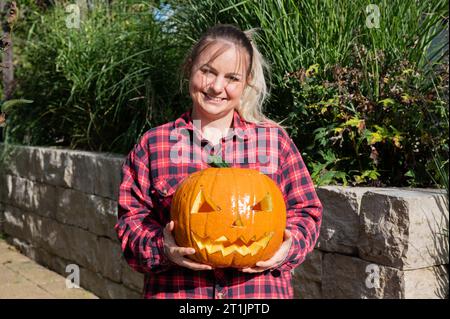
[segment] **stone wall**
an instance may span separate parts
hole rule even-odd
[[[143,275],[133,271],[126,263],[122,257],[120,246],[114,227],[117,217],[117,199],[121,165],[124,157],[111,154],[74,151],[48,148],[27,147],[14,147],[3,152],[4,160],[0,168],[0,216],[3,221],[0,227],[8,242],[16,246],[25,254],[45,266],[65,276],[70,275],[65,271],[68,264],[77,264],[80,269],[80,285],[102,298],[140,298],[143,284]]]
[[[449,227],[448,210],[448,198],[445,192],[438,190],[424,189],[370,188],[320,187],[318,194],[324,206],[324,214],[320,237],[315,249],[295,271],[296,295],[300,298],[416,298],[448,298],[448,231]]]
[[[72,151],[61,149],[16,146],[3,151],[4,164],[0,166],[0,233],[4,234],[8,241],[39,263],[63,275],[67,275],[66,266],[73,263],[80,267],[80,285],[102,298],[140,298],[143,284],[143,275],[132,271],[122,257],[119,243],[113,228],[117,217],[117,195],[120,178],[120,168],[124,157],[112,154]],[[320,187],[318,193],[324,205],[324,219],[318,244],[307,260],[294,271],[295,294],[297,298],[448,298],[448,199],[442,191],[418,189],[400,189]]]

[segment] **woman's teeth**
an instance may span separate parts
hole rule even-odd
[[[225,99],[218,97],[219,98],[212,97],[206,94],[205,93],[205,97],[209,100],[215,102],[222,102],[224,99],[225,101]]]

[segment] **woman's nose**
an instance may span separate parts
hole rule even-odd
[[[218,76],[217,76],[211,84],[210,88],[214,93],[218,93],[222,92],[225,86],[225,81],[224,77]]]

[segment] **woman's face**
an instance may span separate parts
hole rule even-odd
[[[196,60],[193,65],[190,79],[189,91],[193,102],[194,111],[201,117],[211,120],[221,118],[238,106],[246,84],[246,78],[248,62],[248,54],[243,53],[243,49],[237,47],[233,44],[225,41],[217,41],[204,50]]]

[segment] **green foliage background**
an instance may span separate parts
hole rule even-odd
[[[111,6],[102,1],[94,1],[93,7],[82,10],[80,29],[66,28],[68,0],[47,6],[36,6],[34,1],[22,2],[22,18],[15,31],[16,76],[18,81],[17,96],[36,101],[8,111],[7,142],[37,145],[49,145],[109,152],[127,153],[138,138],[148,128],[173,119],[190,106],[186,91],[180,91],[179,67],[188,49],[207,28],[217,23],[232,23],[244,29],[259,28],[257,42],[271,67],[271,96],[265,107],[268,116],[283,123],[302,152],[316,184],[415,186],[432,186],[448,168],[448,7],[446,1],[385,0],[377,2],[377,8],[369,7],[370,1],[293,0],[241,1],[184,0],[180,1],[112,1]],[[373,9],[379,9],[379,26],[369,27],[375,22]]]

